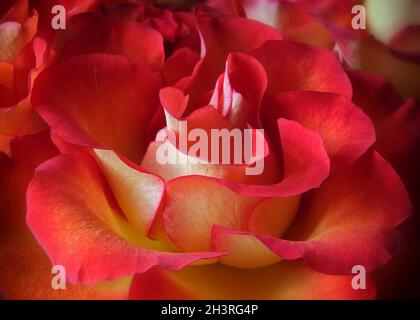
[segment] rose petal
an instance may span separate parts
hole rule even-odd
[[[304,203],[303,208],[291,231],[290,230],[286,238],[294,240],[284,240],[259,234],[252,234],[274,252],[284,259],[293,260],[301,258],[315,271],[331,274],[348,274],[354,265],[363,265],[367,271],[371,271],[387,263],[400,244],[399,234],[395,228],[410,215],[411,209],[410,202],[403,185],[389,164],[375,152],[364,157],[348,168],[332,175],[324,183],[319,190],[314,191]],[[251,233],[247,233],[243,236],[248,237]]]
[[[2,45],[0,48],[0,60],[8,62],[13,62],[16,56],[23,47],[30,42],[35,35],[37,30],[38,15],[35,11],[31,16],[26,19],[24,23],[21,23],[13,21],[7,21],[0,24],[0,42]]]
[[[138,228],[144,235],[149,234],[151,227],[161,203],[164,193],[164,182],[158,177],[154,175],[146,173],[139,167],[122,160],[113,151],[96,149],[94,152],[101,166],[104,175],[119,205],[126,215],[130,222]]]
[[[282,91],[305,90],[311,91],[328,92],[340,94],[348,98],[352,97],[352,90],[350,82],[341,65],[336,53],[323,49],[313,47],[303,44],[286,41],[268,41],[259,48],[250,53],[261,62],[267,72],[268,82],[267,95],[274,95]]]
[[[27,221],[30,228],[54,264],[66,266],[68,281],[72,283],[81,282],[85,284],[90,284],[102,280],[113,280],[126,275],[144,272],[156,265],[173,270],[177,270],[197,260],[218,257],[219,253],[174,253],[142,248],[139,245],[163,249],[161,244],[142,238],[127,222],[112,198],[96,163],[91,157],[81,153],[77,153],[69,155],[63,155],[46,162],[37,168],[35,175],[28,188],[27,197]]]
[[[163,107],[165,115],[167,127],[173,130],[178,130],[178,119],[182,118],[183,115],[187,107],[189,97],[184,95],[182,91],[176,88],[172,87],[167,87],[160,90],[159,95],[161,104]]]
[[[300,194],[309,190],[317,187],[328,177],[330,169],[330,162],[321,138],[318,134],[311,130],[305,128],[293,120],[279,119],[278,121],[283,159],[283,179],[276,184],[270,185],[249,185],[232,183],[228,181],[218,181],[232,190],[243,195],[267,197],[288,197]]]
[[[31,237],[29,229],[26,235],[20,235],[14,234],[8,242],[1,242],[0,247],[0,268],[2,275],[0,278],[0,293],[4,299],[15,299],[46,300],[53,299],[88,300],[97,299],[101,300],[108,299],[126,299],[131,282],[131,277],[126,277],[110,282],[106,281],[100,282],[94,285],[86,286],[80,284],[76,285],[66,284],[65,290],[54,290],[51,284],[55,274],[51,274],[52,265],[48,257],[36,241]]]
[[[0,85],[0,112],[2,113],[6,112],[2,110],[4,110],[8,111],[9,110],[8,107],[10,107],[14,106],[17,102],[16,96],[15,96],[14,92],[13,92],[4,86],[2,85]]]
[[[227,57],[225,72],[219,79],[216,85],[210,104],[216,108],[236,127],[244,127],[246,123],[257,126],[257,121],[258,108],[267,87],[267,77],[264,69],[260,63],[254,58],[248,55],[240,53],[232,53]]]
[[[164,57],[163,39],[160,33],[151,28],[136,22],[122,22],[116,21],[110,14],[100,13],[99,14],[79,15],[72,22],[70,32],[71,38],[67,40],[60,57],[63,59],[80,55],[95,53],[105,53],[123,55],[133,62],[143,61],[156,69],[162,68]]]
[[[230,143],[230,163],[222,164],[223,147],[220,142],[219,158],[213,161],[211,156],[212,140],[212,130],[225,129],[230,133],[234,128],[213,106],[207,106],[196,110],[184,118],[179,117],[184,111],[188,99],[179,90],[169,87],[161,90],[161,100],[164,107],[169,131],[164,130],[158,133],[156,141],[150,143],[141,164],[144,168],[166,180],[182,176],[199,174],[239,183],[267,184],[274,183],[280,178],[279,165],[274,153],[269,151],[268,142],[264,140],[264,149],[257,157],[265,157],[263,171],[257,175],[248,175],[248,170],[254,170],[256,159],[250,159],[247,163],[242,158],[240,164],[234,164],[235,143]],[[201,139],[201,137],[187,139],[193,129],[198,129],[207,134],[208,144],[199,150],[202,154],[198,155],[192,151],[195,143]],[[247,132],[241,131],[241,142],[243,142],[245,134],[250,134],[254,142],[264,138],[261,134],[257,139],[257,132],[249,127]],[[186,122],[185,130],[181,130],[180,124],[181,120]],[[165,154],[165,159],[157,158]],[[255,154],[261,150],[255,150]]]
[[[199,268],[190,267],[177,272],[168,272],[155,268],[144,274],[135,276],[130,291],[130,299],[246,299],[313,299],[317,300],[324,299],[371,299],[375,297],[376,288],[372,278],[367,275],[366,290],[354,290],[351,285],[353,276],[332,276],[314,272],[301,263],[295,262],[282,262],[273,266],[251,270],[242,270],[219,265],[204,266]]]
[[[1,61],[0,62],[0,86],[1,86],[8,89],[12,91],[14,88],[14,81],[13,64],[7,62]]]
[[[218,226],[213,226],[212,233],[212,245],[214,250],[217,251],[228,252],[229,254],[220,258],[220,262],[226,265],[240,268],[251,269],[264,267],[277,263],[282,259],[274,253],[258,239],[250,235]]]
[[[148,65],[141,63],[131,63],[125,58],[118,56],[99,54],[92,54],[69,59],[48,68],[37,78],[33,91],[32,101],[35,108],[52,128],[53,132],[71,143],[84,146],[114,149],[134,161],[139,161],[146,148],[146,142],[147,124],[151,118],[157,105],[158,89],[160,85],[159,75],[150,69]]]
[[[87,287],[66,285],[66,290],[54,290],[50,284],[54,276],[51,272],[52,265],[48,257],[33,237],[25,222],[25,200],[26,188],[36,166],[58,153],[56,149],[51,143],[47,132],[13,140],[11,144],[11,156],[13,160],[7,162],[0,160],[0,187],[3,192],[0,198],[0,294],[3,299],[119,299],[126,298],[131,279],[126,278],[114,283],[101,283],[96,286]]]
[[[386,78],[365,72],[354,70],[348,70],[348,74],[354,90],[353,102],[357,105],[372,119],[376,126],[376,121],[390,114],[399,108],[403,104],[403,100],[391,83]]]
[[[262,118],[265,125],[271,132],[275,132],[276,126],[276,119],[283,118],[294,120],[318,133],[322,137],[326,151],[327,151],[331,161],[331,168],[333,171],[342,169],[348,166],[364,153],[375,141],[375,131],[372,123],[369,118],[365,115],[361,109],[343,97],[339,95],[329,93],[311,92],[289,92],[287,93],[282,93],[272,98],[266,99],[262,107]]]
[[[279,237],[285,233],[293,221],[299,209],[301,201],[301,196],[293,196],[295,197],[283,198],[273,198],[263,201],[254,209],[249,217],[247,224],[247,229],[252,232],[259,233]]]
[[[189,76],[193,71],[194,67],[199,60],[199,54],[193,51],[187,47],[183,47],[176,51],[171,55],[166,60],[162,70],[163,76],[165,80],[165,84],[170,85],[174,85],[180,80],[185,77]]]
[[[197,64],[192,78],[182,89],[191,96],[190,104],[193,105],[198,98],[207,91],[211,89],[218,77],[223,71],[228,54],[232,52],[248,52],[260,47],[266,40],[282,40],[281,34],[275,29],[256,21],[235,17],[227,18],[201,18],[197,21],[202,43],[201,56],[203,59],[201,64]]]
[[[418,147],[420,140],[420,108],[411,100],[404,102],[389,81],[383,78],[362,72],[351,71],[350,75],[356,93],[354,98],[355,102],[365,110],[374,122],[377,133],[377,139],[376,148],[390,163],[400,176],[404,182],[414,202],[417,197],[417,191],[419,190],[420,174],[419,166],[420,160],[420,151]]]
[[[281,146],[283,153],[283,163],[284,169],[283,180],[279,181],[279,169],[277,159],[272,152],[268,153],[262,162],[264,166],[260,175],[250,175],[244,170],[248,167],[255,168],[255,163],[244,166],[197,164],[187,161],[186,154],[174,149],[176,164],[161,164],[156,157],[163,143],[151,143],[142,163],[144,168],[156,174],[160,175],[166,180],[185,175],[198,174],[217,178],[217,182],[242,195],[265,197],[287,197],[297,195],[319,186],[329,173],[329,159],[319,135],[312,131],[291,120],[279,119],[278,123],[281,137]],[[201,119],[201,114],[211,114],[210,110],[222,119],[221,115],[210,107],[210,109],[203,108],[192,114],[190,120],[194,127],[194,120]],[[208,116],[204,125],[215,128]],[[180,163],[180,157],[186,161]],[[198,120],[198,124],[204,122]],[[224,123],[219,121],[214,123]],[[307,155],[302,158],[302,154]],[[171,142],[163,142],[169,144]]]
[[[226,188],[219,185],[207,177],[195,176],[190,176],[170,180],[167,184],[167,190],[164,214],[164,219],[165,229],[169,237],[177,246],[185,251],[206,251],[211,250],[211,230],[213,225],[217,224],[236,229],[244,229],[246,226],[246,220],[253,208],[262,200],[255,197],[247,197],[238,195]]]
[[[28,0],[18,0],[16,1],[3,1],[7,3],[3,4],[2,5],[0,10],[3,11],[4,9],[8,10],[3,16],[1,11],[0,13],[0,17],[3,17],[0,19],[0,23],[7,21],[11,21],[16,22],[23,24],[29,15],[29,11]],[[6,2],[11,2],[9,3]]]
[[[34,135],[27,136],[20,138],[11,138],[10,149],[10,157],[0,157],[0,189],[3,193],[0,197],[0,234],[9,234],[9,229],[17,232],[22,229],[27,229],[24,216],[25,204],[24,196],[26,191],[26,187],[31,177],[36,166],[57,154],[58,150],[51,142],[49,138],[48,131]],[[5,156],[1,152],[0,155]]]

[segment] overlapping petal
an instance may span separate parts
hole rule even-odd
[[[59,156],[48,161],[37,168],[35,175],[28,188],[27,199],[27,222],[37,240],[44,249],[54,264],[66,266],[68,281],[72,283],[81,282],[85,284],[91,284],[101,280],[114,280],[127,275],[144,272],[154,266],[158,265],[171,270],[176,270],[200,259],[207,259],[217,257],[220,253],[210,253],[200,252],[187,254],[158,251],[168,249],[165,245],[142,237],[127,220],[112,195],[97,164],[91,156],[80,153]],[[143,193],[143,197],[150,196]]]
[[[54,275],[51,271],[52,265],[49,258],[32,235],[25,222],[25,198],[27,185],[32,176],[35,167],[49,158],[56,155],[57,151],[50,141],[47,132],[14,140],[11,144],[11,159],[0,152],[0,183],[3,196],[0,199],[0,270],[1,274],[0,281],[0,294],[3,299],[126,299],[131,278],[124,278],[116,282],[103,282],[93,286],[67,285],[65,290],[54,290],[51,286],[51,282]]]
[[[259,22],[235,17],[228,18],[200,18],[198,21],[198,27],[201,38],[201,56],[203,59],[201,63],[197,64],[192,75],[189,80],[182,84],[183,91],[191,95],[191,103],[195,103],[198,98],[208,90],[210,90],[216,81],[218,76],[223,72],[228,54],[232,52],[249,52],[259,47],[265,42],[269,40],[281,40],[282,36],[277,30]]]
[[[271,96],[283,91],[303,90],[312,91],[336,93],[351,99],[352,92],[351,84],[341,65],[337,55],[331,51],[289,41],[268,41],[251,53],[264,67],[266,71],[268,79],[267,95]]]
[[[290,119],[298,122],[304,126],[318,132],[322,138],[325,147],[331,160],[331,164],[332,170],[339,170],[349,165],[364,153],[375,141],[375,130],[371,121],[363,112],[361,109],[340,95],[330,93],[312,92],[289,92],[279,94],[274,97],[265,100],[261,111],[264,127],[271,131],[271,137],[275,137],[276,125],[276,119],[283,118]]]
[[[33,90],[32,103],[36,109],[51,127],[54,133],[71,143],[84,146],[114,149],[134,161],[139,161],[146,148],[146,142],[147,124],[153,115],[158,102],[158,92],[161,81],[160,76],[147,65],[141,62],[133,63],[121,56],[101,54],[92,54],[75,57],[54,65],[44,71],[37,79]]]
[[[417,89],[418,46],[414,42],[419,26],[409,26],[397,33],[374,30],[376,39],[364,31],[350,30],[352,1],[322,0],[273,1],[213,1],[203,4],[168,7],[135,1],[123,4],[117,0],[78,0],[36,1],[19,0],[14,4],[0,3],[0,8],[0,91],[0,185],[3,191],[0,203],[0,297],[10,298],[254,299],[367,299],[376,297],[372,274],[389,262],[403,244],[399,228],[410,234],[411,247],[416,247],[418,216],[408,221],[413,207],[418,212],[420,118]],[[200,148],[213,149],[213,129],[229,134],[234,130],[251,130],[254,137],[264,132],[262,154],[252,154],[250,164],[244,151],[242,164],[236,162],[235,137],[228,147],[219,145],[219,160]],[[65,5],[68,30],[53,31],[50,25],[51,5]],[[51,289],[51,265],[64,265],[69,287],[63,292]],[[356,264],[367,268],[367,290],[353,290],[351,271]],[[352,67],[385,75],[408,100],[404,101],[387,81],[349,68]],[[247,170],[262,163],[261,175],[249,175]],[[160,162],[163,150],[175,163]],[[379,282],[388,274],[387,268],[379,270]],[[227,149],[231,163],[222,155]],[[49,128],[40,135],[26,136]]]
[[[372,279],[367,277],[367,290],[353,290],[351,283],[352,276],[333,276],[315,272],[311,270],[301,263],[293,262],[283,262],[273,266],[251,270],[242,270],[219,265],[204,266],[197,268],[189,267],[177,272],[171,273],[158,269],[152,269],[147,273],[135,276],[130,291],[130,299],[137,299],[254,299],[294,299],[301,300],[312,299],[316,300],[329,299],[371,299],[375,297],[376,289]]]
[[[11,9],[12,12],[5,16],[0,22],[0,43],[2,44],[0,48],[0,61],[13,62],[20,50],[32,40],[36,33],[38,20],[38,15],[35,11],[30,15],[29,13],[24,21],[20,21],[22,19],[17,19],[18,21],[14,21],[19,17],[14,16],[13,12],[21,9],[18,7],[22,6],[27,8],[27,1],[20,1],[19,5]]]
[[[67,36],[63,41],[65,41],[64,47],[59,54],[62,59],[79,55],[94,53],[105,53],[123,55],[133,62],[141,61],[148,64],[156,69],[162,67],[164,60],[164,56],[163,39],[160,33],[149,27],[130,20],[126,21],[113,17],[112,12],[101,12],[76,16],[71,26],[70,33],[71,37]]]
[[[370,153],[345,170],[332,174],[321,187],[305,197],[300,211],[295,222],[283,239],[248,232],[236,233],[230,230],[219,230],[219,233],[226,233],[234,236],[255,237],[284,259],[293,260],[303,258],[307,265],[319,272],[330,274],[349,274],[353,265],[363,265],[369,272],[387,263],[401,242],[400,235],[395,228],[411,215],[411,204],[404,186],[390,165],[378,153]],[[231,247],[234,252],[239,248]],[[220,243],[217,247],[223,247]]]

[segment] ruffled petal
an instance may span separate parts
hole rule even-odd
[[[13,62],[20,50],[26,45],[30,42],[35,35],[37,30],[38,18],[38,14],[35,12],[30,16],[22,23],[12,21],[0,22],[0,43],[2,44],[0,48],[0,61]]]
[[[137,227],[139,231],[145,235],[149,234],[152,225],[154,221],[164,195],[164,183],[162,179],[152,174],[147,173],[139,167],[134,164],[122,159],[112,151],[96,149],[94,151],[104,174],[116,200],[130,222]]]
[[[285,41],[268,41],[251,53],[264,67],[267,73],[268,81],[267,95],[271,96],[283,91],[305,90],[312,91],[338,93],[350,99],[352,95],[352,89],[351,84],[341,65],[336,53],[328,50],[312,47],[301,43]]]
[[[31,230],[54,264],[65,266],[69,283],[91,284],[101,280],[114,280],[123,276],[144,272],[156,265],[173,270],[177,270],[200,259],[207,259],[217,257],[219,253],[175,253],[146,249],[142,246],[159,250],[168,248],[159,242],[145,239],[129,224],[118,207],[107,186],[98,166],[92,157],[82,153],[75,153],[54,158],[46,162],[37,168],[35,175],[28,188],[27,197],[27,222]]]
[[[37,78],[33,91],[32,100],[33,105],[50,126],[54,133],[71,143],[84,146],[104,148],[111,148],[135,161],[139,161],[146,148],[147,125],[154,113],[157,105],[158,92],[161,82],[160,76],[144,63],[133,63],[121,56],[98,54],[92,54],[69,59],[48,68]]]
[[[65,45],[60,54],[60,58],[63,59],[80,55],[95,53],[103,53],[123,55],[131,61],[136,62],[141,61],[148,64],[157,70],[163,66],[164,58],[163,38],[159,32],[149,27],[136,22],[121,22],[114,18],[111,13],[105,11],[98,14],[90,14],[77,16],[72,22],[69,30],[70,38],[67,36]]]
[[[364,157],[347,169],[331,175],[320,188],[307,197],[303,203],[303,207],[292,227],[283,239],[273,237],[261,234],[243,233],[237,235],[245,237],[254,236],[274,252],[284,259],[293,260],[303,258],[306,264],[315,271],[331,274],[349,274],[354,265],[363,265],[367,271],[371,271],[388,262],[401,243],[400,235],[396,228],[401,222],[408,218],[411,212],[411,205],[403,184],[388,163],[375,152]]]
[[[267,87],[267,77],[263,66],[254,58],[246,54],[238,53],[232,53],[227,57],[225,72],[219,79],[216,85],[210,104],[217,108],[222,115],[226,118],[236,127],[244,127],[247,123],[257,127],[258,111],[260,103]]]
[[[169,237],[177,246],[185,251],[205,251],[212,250],[211,237],[211,230],[213,225],[217,224],[236,229],[245,229],[247,218],[253,209],[262,200],[255,197],[247,197],[236,194],[225,187],[219,185],[210,178],[199,176],[190,176],[188,177],[183,177],[172,180],[167,183],[167,192],[164,213],[164,219],[165,229]]]
[[[212,88],[218,77],[223,72],[228,54],[232,52],[249,52],[259,47],[267,40],[281,40],[282,36],[277,30],[261,23],[260,22],[237,17],[230,17],[228,18],[200,18],[198,21],[198,27],[201,38],[201,51],[202,63],[197,64],[191,79],[186,83],[184,83],[182,89],[187,93],[191,95],[191,105],[193,105],[199,97]]]
[[[331,161],[331,166],[332,170],[339,170],[348,166],[363,154],[375,141],[375,130],[371,121],[363,112],[361,109],[342,96],[330,93],[310,92],[289,92],[287,93],[282,93],[274,97],[265,100],[262,109],[262,118],[266,128],[272,132],[275,132],[276,126],[276,119],[281,118],[291,119],[298,122],[304,126],[313,130],[320,134]]]
[[[49,139],[48,132],[11,140],[11,158],[4,158],[0,152],[0,187],[3,192],[0,199],[0,296],[4,299],[126,299],[132,278],[128,277],[115,282],[103,282],[94,286],[87,286],[66,284],[66,290],[56,290],[52,288],[51,283],[54,276],[51,272],[52,265],[48,257],[33,237],[25,222],[25,200],[26,188],[36,166],[57,154],[57,150]]]
[[[288,197],[298,195],[317,187],[328,177],[330,170],[330,162],[321,138],[317,133],[304,127],[295,121],[283,119],[278,119],[278,128],[280,136],[281,145],[275,150],[282,150],[283,170],[283,178],[280,182],[270,185],[249,185],[233,183],[226,181],[218,181],[223,185],[240,194],[252,196],[271,197]]]

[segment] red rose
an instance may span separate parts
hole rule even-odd
[[[124,4],[96,9],[100,2],[94,2],[87,13],[72,15],[67,28],[48,41],[48,60],[30,88],[31,105],[49,127],[51,140],[46,132],[12,140],[10,157],[0,154],[1,185],[13,196],[0,200],[5,228],[0,230],[6,234],[0,261],[23,261],[17,269],[38,268],[24,280],[41,284],[27,289],[24,282],[16,282],[16,274],[9,263],[0,264],[0,285],[6,298],[33,297],[164,299],[370,299],[376,296],[376,282],[371,273],[388,263],[402,245],[402,238],[397,227],[410,216],[412,191],[417,184],[409,179],[419,137],[410,133],[419,131],[420,119],[415,100],[404,102],[385,80],[360,72],[346,69],[336,52],[287,39],[275,28],[254,20],[231,15],[243,15],[245,10],[225,8],[223,17],[219,6],[204,6],[187,11],[135,4]],[[189,139],[193,130],[211,138],[212,130],[243,134],[250,131],[255,139],[264,130],[261,153],[253,143],[251,162],[213,163],[200,152],[192,155],[190,151],[199,141]],[[49,292],[50,265],[46,256],[56,265],[65,266],[69,293]],[[362,266],[368,274],[365,291],[352,288],[352,271],[355,266]],[[178,162],[162,164],[157,156],[164,146]],[[237,147],[233,141],[225,150],[231,161]],[[262,172],[254,176],[247,173],[262,160]],[[401,134],[403,141],[396,150],[395,133]],[[380,95],[388,89],[388,99],[384,102]],[[27,230],[23,218],[25,211],[27,224],[36,242]],[[215,142],[211,139],[206,142],[209,151]],[[12,240],[16,234],[20,237],[16,245]],[[26,208],[21,205],[26,191]]]

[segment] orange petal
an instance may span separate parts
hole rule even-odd
[[[302,262],[282,262],[269,267],[250,270],[242,270],[225,266],[218,264],[209,266],[189,267],[177,272],[169,272],[159,269],[152,269],[147,273],[135,276],[130,291],[130,299],[258,299],[310,300],[335,299],[371,299],[375,297],[376,287],[372,279],[368,275],[366,283],[366,290],[352,290],[352,276],[331,276],[315,272],[306,267]]]
[[[173,270],[177,270],[202,258],[206,259],[218,257],[220,253],[178,253],[162,251],[168,249],[165,245],[159,242],[146,239],[128,222],[116,203],[94,158],[86,154],[80,153],[57,156],[38,167],[27,191],[27,222],[31,230],[54,264],[63,265],[66,269],[67,280],[71,283],[81,282],[85,284],[90,284],[103,280],[114,280],[127,275],[144,272],[156,265]]]
[[[131,223],[135,225],[139,231],[145,235],[149,234],[151,227],[161,203],[164,193],[164,183],[159,177],[146,173],[133,164],[130,165],[118,157],[113,151],[96,149],[94,152],[102,168],[102,171],[107,180],[110,187],[119,205]]]
[[[187,177],[183,177],[172,180],[167,183],[167,193],[164,214],[165,229],[170,239],[180,248],[186,251],[196,251],[211,250],[212,246],[211,241],[211,230],[213,225],[216,224],[235,229],[244,229],[246,226],[246,220],[252,210],[261,200],[255,197],[247,197],[238,195],[208,178],[199,176],[191,176]]]

